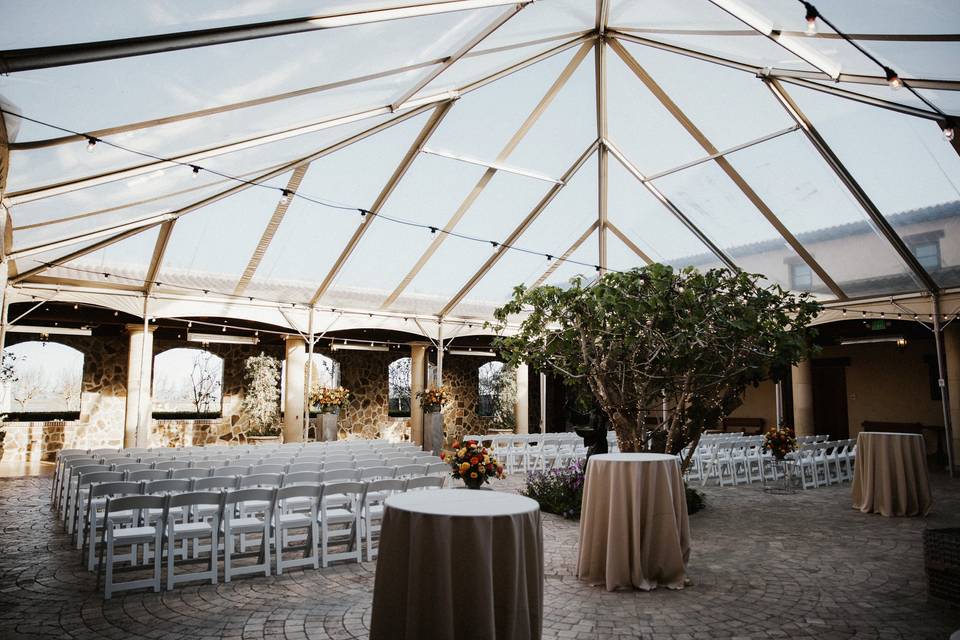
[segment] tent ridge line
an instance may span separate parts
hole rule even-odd
[[[495,158],[494,163],[501,163],[506,161],[519,144],[549,107],[583,61],[592,46],[590,42],[585,42],[574,55],[547,90],[518,129],[507,142]],[[441,234],[434,238],[417,261],[382,304],[380,308],[384,309],[392,305],[423,268],[445,240],[447,234]],[[486,170],[443,228],[447,232],[452,231],[468,212],[476,200],[486,188],[498,170],[491,167]]]

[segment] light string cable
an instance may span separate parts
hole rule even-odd
[[[805,9],[805,18],[808,24],[807,35],[816,35],[815,23],[817,19],[821,20],[841,38],[851,45],[881,69],[890,87],[896,89],[902,86],[927,106],[942,116],[948,125],[952,125],[954,119],[939,108],[898,75],[894,69],[884,63],[862,46],[853,38],[841,30],[818,10],[815,5],[807,0],[797,0]]]
[[[224,172],[199,165],[165,157],[131,148],[108,140],[99,138],[58,125],[0,108],[0,112],[11,116],[65,133],[82,137],[87,141],[88,150],[93,150],[97,144],[102,144],[131,154],[161,162],[188,168],[195,174],[205,172],[239,184],[279,191],[283,202],[287,203],[292,198],[296,198],[338,211],[358,213],[364,219],[368,214],[403,226],[427,230],[433,235],[439,233],[464,240],[490,245],[495,251],[500,248],[545,258],[548,262],[553,260],[590,268],[596,271],[618,271],[600,265],[580,261],[560,255],[530,249],[514,244],[510,244],[445,229],[442,224],[433,225],[371,211],[363,207],[341,204],[322,198],[301,193],[297,190],[292,190],[238,177]],[[33,261],[46,266],[58,266],[56,262],[51,263],[35,260]]]

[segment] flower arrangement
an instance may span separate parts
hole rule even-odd
[[[473,439],[462,444],[453,441],[454,453],[448,458],[452,470],[451,474],[454,479],[463,479],[466,485],[471,488],[478,488],[492,477],[503,479],[505,474],[503,465],[493,456],[491,451]],[[446,461],[448,459],[444,451],[440,457]]]
[[[448,402],[450,398],[449,388],[445,386],[434,387],[432,386],[417,392],[417,397],[423,410],[429,412],[436,412],[441,410],[444,404]]]
[[[542,511],[556,514],[568,519],[580,519],[585,478],[586,459],[581,459],[564,466],[541,472],[532,472],[527,475],[526,484],[524,488],[520,490],[521,494],[534,500],[540,505]]]
[[[315,386],[311,392],[310,397],[311,406],[315,407],[323,414],[338,413],[340,409],[344,407],[349,399],[350,395],[350,391],[343,387],[327,387]]]
[[[788,454],[796,449],[797,443],[795,435],[792,429],[786,428],[772,428],[764,434],[762,449],[771,452],[777,460],[783,460]]]

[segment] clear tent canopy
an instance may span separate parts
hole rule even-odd
[[[894,0],[817,0],[809,34],[810,6],[795,0],[540,0],[534,3],[496,0],[210,1],[167,0],[147,3],[10,0],[0,38],[0,192],[5,213],[5,253],[11,301],[49,296],[158,317],[220,315],[298,327],[329,325],[397,328],[430,334],[437,321],[481,326],[519,283],[529,286],[660,262],[677,266],[740,268],[838,305],[933,293],[949,295],[960,283],[960,157],[952,134],[960,107],[960,13],[955,0],[903,4]]]

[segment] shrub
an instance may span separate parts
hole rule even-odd
[[[581,514],[586,460],[578,460],[565,467],[543,472],[535,472],[528,474],[525,487],[521,490],[521,494],[538,502],[542,511],[559,515],[569,519],[579,519]]]
[[[706,506],[706,501],[704,493],[696,489],[691,487],[685,483],[686,502],[688,515],[691,515],[705,508]]]

